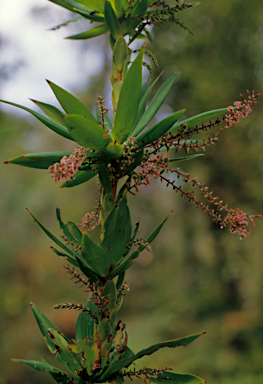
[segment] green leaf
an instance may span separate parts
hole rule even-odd
[[[164,384],[168,383],[175,384],[199,384],[206,383],[206,381],[197,376],[188,374],[179,374],[171,372],[166,372],[158,374],[158,378],[150,376],[149,375],[148,379],[151,383],[158,384]]]
[[[93,11],[93,9],[85,7],[85,6],[74,0],[48,0],[59,5],[73,12],[77,12],[80,10],[87,12],[89,12]]]
[[[75,224],[71,222],[71,227],[68,226],[63,223],[61,218],[60,209],[57,208],[56,211],[56,217],[59,222],[60,227],[62,230],[65,237],[65,238],[69,240],[69,242],[73,243],[77,245],[80,245],[82,240],[82,234],[81,232]],[[71,233],[70,229],[73,229],[77,237],[73,236],[73,234]]]
[[[127,368],[130,364],[146,355],[150,355],[162,348],[166,347],[170,348],[174,348],[180,346],[186,346],[199,337],[204,333],[200,333],[202,334],[198,334],[189,336],[175,340],[165,342],[153,345],[152,346],[142,350],[136,354],[131,356],[131,357],[125,359],[114,361],[106,371],[100,378],[100,382],[108,380],[110,377],[118,371],[124,368],[124,367]]]
[[[170,131],[173,133],[175,133],[178,129],[179,128],[184,126],[187,127],[185,128],[194,126],[197,124],[205,120],[213,117],[223,113],[227,113],[228,112],[227,108],[223,108],[221,109],[213,110],[199,114],[190,118],[184,120],[174,125],[173,129]]]
[[[119,290],[123,284],[124,282],[125,276],[125,272],[124,272],[120,274],[119,273],[118,279],[116,285],[116,289]]]
[[[59,256],[63,257],[71,264],[76,267],[79,267],[79,265],[77,261],[77,260],[62,252],[58,250],[54,247],[52,247],[54,246],[50,247],[53,252]]]
[[[78,40],[83,39],[88,39],[99,36],[109,31],[108,26],[104,23],[87,31],[77,34],[69,36],[66,39]]]
[[[133,252],[129,257],[124,260],[122,264],[118,265],[115,269],[112,270],[109,276],[109,279],[113,279],[116,276],[123,273],[129,268],[132,266],[132,263],[134,259],[138,258],[140,254],[146,247],[141,245],[138,249]],[[149,245],[156,237],[171,214],[173,212],[170,212],[168,216],[162,221],[146,240],[146,241]]]
[[[70,255],[74,256],[75,257],[77,256],[75,252],[70,248],[67,246],[54,235],[39,222],[32,214],[29,210],[27,210],[33,219],[46,234],[50,239],[54,241],[57,245]]]
[[[121,38],[120,24],[116,14],[110,2],[111,1],[106,0],[105,2],[104,9],[104,13],[105,21],[111,34],[114,38],[116,41],[120,36]]]
[[[122,17],[124,13],[128,10],[129,6],[129,1],[127,0],[115,0],[115,5],[117,16],[118,18]]]
[[[142,117],[133,131],[132,134],[135,137],[141,132],[152,119],[160,108],[167,96],[169,91],[171,88],[176,78],[179,74],[181,72],[177,72],[167,79],[164,83],[158,90],[149,105]]]
[[[65,126],[64,117],[64,115],[62,111],[61,111],[57,108],[49,104],[44,103],[33,99],[30,100],[35,103],[46,115],[48,117],[52,120],[64,126]]]
[[[83,233],[82,244],[82,249],[81,251],[84,262],[85,260],[85,265],[98,275],[104,277],[106,277],[109,273],[109,261],[106,254],[103,249],[100,245],[93,242],[91,238],[86,231]]]
[[[88,343],[88,347],[90,350],[94,341],[95,341],[94,332],[95,318],[91,317],[89,313],[81,312],[78,316],[76,324],[76,341],[84,340],[87,339]],[[93,304],[93,300],[89,299],[94,295],[91,292],[85,308],[92,312],[96,317],[97,313],[97,309],[95,305]]]
[[[68,348],[69,342],[64,339],[58,331],[51,328],[49,328],[49,333],[51,337],[52,342],[56,348],[57,354],[61,357],[60,361],[64,363],[67,367],[67,368],[71,373],[75,374],[77,371],[82,369],[82,367],[80,359],[72,355]]]
[[[137,113],[141,97],[142,77],[142,62],[144,51],[143,49],[139,54],[132,64],[125,76],[124,81],[122,86],[118,103],[117,108],[113,130],[113,140],[115,140],[119,143],[123,143],[128,137],[133,126]]]
[[[95,119],[91,113],[81,101],[76,98],[76,97],[65,90],[54,83],[48,80],[47,81],[57,99],[64,110],[67,114],[74,114],[81,115],[88,118],[95,120]]]
[[[48,333],[49,328],[55,329],[56,330],[60,332],[63,337],[64,337],[66,341],[67,339],[62,333],[58,327],[54,326],[51,322],[43,313],[39,311],[39,309],[35,304],[31,302],[30,304],[34,315],[40,330],[48,347],[51,352],[51,353],[55,353],[56,349]]]
[[[28,360],[16,359],[12,359],[12,361],[16,362],[21,363],[34,369],[40,371],[48,372],[57,382],[63,384],[67,384],[72,383],[72,379],[79,379],[79,377],[74,375],[73,377],[68,375],[68,374],[44,361],[39,362],[39,361]]]
[[[53,31],[55,31],[63,27],[65,27],[69,25],[70,24],[72,24],[85,19],[84,16],[79,16],[74,18],[59,24],[53,27],[48,29],[48,30]]]
[[[102,163],[99,168],[99,176],[100,182],[102,186],[105,193],[112,193],[112,183],[110,178],[110,174],[104,163]]]
[[[138,111],[135,122],[134,123],[133,128],[129,135],[129,137],[133,136],[133,133],[134,129],[137,125],[144,113],[146,108],[146,103],[149,95],[154,86],[160,78],[161,74],[160,74],[148,88],[142,97],[139,106]]]
[[[92,170],[90,166],[90,169],[83,171],[79,171],[75,174],[73,179],[71,180],[69,180],[60,185],[61,188],[67,187],[68,188],[76,186],[88,181],[97,175],[98,171],[97,167],[94,166]],[[95,167],[96,171],[94,172],[93,170]]]
[[[69,221],[66,225],[69,231],[72,235],[74,237],[76,244],[81,243],[82,239],[82,233],[75,223]]]
[[[132,156],[134,160],[128,167],[126,170],[126,175],[127,175],[131,174],[134,169],[140,164],[143,158],[144,152],[143,148],[142,150],[141,150],[137,152],[133,155]]]
[[[141,148],[153,142],[158,139],[166,133],[172,128],[175,123],[185,111],[186,110],[180,110],[165,118],[146,130],[137,138],[136,139],[136,143],[138,148]]]
[[[28,108],[18,104],[2,100],[0,100],[0,101],[10,105],[12,105],[19,108],[24,110],[28,112],[38,119],[40,121],[49,128],[58,134],[68,139],[73,140],[75,139],[73,139],[68,131],[68,129],[63,126],[40,114]]]
[[[111,141],[110,137],[103,129],[98,123],[94,117],[90,118],[90,116],[85,117],[75,114],[65,116],[65,122],[72,136],[77,143],[87,148],[96,150],[100,151],[105,150],[107,146]]]
[[[76,2],[81,4],[85,6],[93,9],[99,12],[103,13],[104,11],[104,6],[105,0],[75,0]]]
[[[110,213],[107,218],[103,227],[105,231],[103,240],[101,246],[104,250],[109,262],[110,269],[114,268],[123,258],[125,254],[125,249],[130,240],[132,227],[131,222],[130,212],[127,203],[126,195],[119,203]]]
[[[136,0],[132,5],[131,15],[132,17],[137,16],[143,16],[147,10],[148,6],[148,0]]]
[[[60,162],[63,156],[68,156],[72,153],[70,152],[42,152],[44,153],[28,154],[22,155],[6,161],[5,163],[9,163],[32,168],[43,169],[47,169],[52,165],[57,162]]]
[[[82,262],[80,259],[77,259],[78,266],[85,276],[88,277],[89,280],[91,284],[95,284],[99,286],[97,287],[101,287],[102,285],[102,281],[101,281],[99,276],[94,273],[91,269],[84,265],[85,263],[84,259]]]

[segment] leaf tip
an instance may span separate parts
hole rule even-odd
[[[46,80],[49,85],[51,84],[51,81],[47,79]]]
[[[33,307],[34,303],[31,301],[30,303],[30,307]]]
[[[36,100],[34,99],[29,98],[29,100],[35,103],[36,103]]]
[[[19,363],[19,360],[15,359],[16,358],[11,358],[11,361]]]
[[[10,162],[7,160],[3,162],[5,163],[3,164],[8,164]]]

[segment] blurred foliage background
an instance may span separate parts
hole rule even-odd
[[[173,209],[173,214],[154,243],[152,252],[144,253],[126,275],[130,287],[120,315],[127,324],[130,348],[136,351],[153,343],[204,331],[208,333],[186,348],[175,350],[161,350],[155,356],[145,357],[140,364],[160,367],[172,365],[175,371],[193,373],[205,378],[209,384],[261,384],[263,380],[263,245],[262,238],[263,220],[258,219],[250,237],[240,241],[237,235],[231,235],[227,229],[221,230],[204,213],[160,183],[155,182],[143,190],[135,197],[130,197],[131,210],[134,224],[140,217],[141,228],[138,236],[145,237]],[[42,357],[55,365],[55,358],[50,356],[30,310],[29,302],[33,300],[50,319],[73,339],[77,312],[52,310],[52,305],[61,302],[85,302],[85,294],[72,283],[63,269],[64,262],[50,251],[51,242],[26,213],[26,207],[53,232],[60,234],[55,217],[55,208],[60,207],[64,221],[80,222],[85,213],[93,210],[97,192],[96,180],[72,189],[58,189],[47,172],[1,164],[0,180],[1,200],[0,229],[1,233],[0,284],[1,317],[0,340],[0,384],[41,384],[54,382],[49,376],[11,362],[10,357],[38,360]],[[204,0],[201,6],[182,14],[182,19],[195,32],[193,36],[172,23],[152,29],[153,43],[146,45],[158,58],[159,68],[155,72],[165,71],[159,84],[173,72],[184,68],[170,94],[161,114],[186,108],[186,117],[208,110],[225,107],[240,99],[239,94],[254,89],[256,93],[262,93],[263,77],[263,3],[256,0],[245,1],[241,0]],[[263,164],[263,110],[261,97],[248,118],[220,134],[216,147],[207,149],[206,156],[180,164],[184,170],[205,184],[230,207],[239,207],[249,214],[263,214],[262,182]],[[34,120],[17,117],[11,113],[0,112],[1,125],[0,140],[2,162],[23,153],[73,149],[66,139],[58,137]],[[104,38],[97,38],[92,44],[101,48],[105,65],[101,75],[84,80],[88,85],[85,90],[74,91],[88,107],[94,110],[97,94],[106,96],[110,107],[109,82],[110,66]],[[55,6],[47,3],[46,9],[35,7],[31,17],[45,15],[43,27],[51,27],[48,16]],[[91,43],[79,43],[79,58]]]

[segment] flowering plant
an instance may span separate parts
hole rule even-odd
[[[150,249],[150,245],[159,233],[170,214],[166,217],[146,239],[137,238],[139,223],[133,229],[127,195],[136,195],[140,187],[149,185],[152,178],[158,178],[211,216],[212,220],[222,228],[229,227],[231,233],[237,233],[241,239],[249,235],[248,223],[260,215],[248,215],[239,209],[229,209],[203,185],[179,168],[172,168],[172,162],[192,160],[202,155],[206,147],[215,144],[219,133],[250,113],[258,95],[247,93],[247,100],[241,95],[242,101],[234,101],[234,106],[210,111],[188,118],[184,117],[185,109],[179,110],[151,125],[152,120],[164,102],[180,71],[169,77],[159,88],[148,104],[148,98],[159,77],[148,86],[142,82],[142,69],[145,64],[143,60],[145,53],[152,57],[144,43],[140,49],[133,50],[130,45],[137,39],[151,39],[148,27],[165,21],[174,22],[187,28],[174,17],[178,13],[200,4],[199,2],[169,6],[163,1],[129,0],[50,0],[79,15],[78,19],[82,18],[99,23],[96,27],[69,38],[74,39],[88,39],[109,32],[113,71],[111,76],[113,121],[108,116],[108,110],[102,97],[98,98],[96,118],[77,97],[48,80],[50,86],[62,109],[36,100],[32,100],[45,115],[12,102],[2,101],[27,111],[56,133],[77,143],[74,152],[50,152],[21,155],[5,162],[34,168],[47,169],[56,182],[65,188],[74,187],[98,176],[100,185],[100,196],[95,212],[87,213],[80,224],[69,222],[65,224],[58,208],[56,214],[63,236],[63,242],[53,234],[31,214],[31,216],[58,248],[52,247],[53,252],[69,263],[65,268],[75,282],[80,284],[88,294],[87,304],[63,303],[55,305],[55,309],[75,309],[80,311],[76,325],[76,340],[70,340],[40,312],[37,306],[32,303],[31,307],[48,348],[66,366],[68,373],[43,361],[15,360],[38,370],[47,372],[59,383],[84,383],[123,382],[125,378],[143,378],[146,383],[168,382],[196,384],[206,382],[198,376],[171,372],[171,367],[132,369],[131,364],[145,355],[149,355],[164,347],[174,348],[178,346],[187,345],[204,333],[197,334],[170,341],[159,343],[135,353],[128,347],[128,337],[124,323],[116,318],[128,287],[124,275],[144,249]],[[196,139],[194,135],[211,129],[217,129],[212,136],[202,140]],[[95,243],[89,233],[99,224],[101,229],[99,242]],[[186,152],[184,156],[176,156],[183,148]],[[190,191],[187,187],[187,182],[194,186]],[[200,192],[202,200],[195,196]],[[174,176],[183,183],[176,182]]]

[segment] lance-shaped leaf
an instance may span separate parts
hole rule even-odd
[[[72,222],[69,222],[67,225],[62,222],[60,211],[57,207],[56,211],[56,215],[57,219],[59,222],[60,227],[62,230],[64,235],[69,241],[70,242],[75,244],[80,245],[82,240],[82,234],[78,227]]]
[[[85,276],[88,277],[89,280],[91,284],[97,284],[99,287],[103,285],[101,281],[99,276],[95,274],[92,270],[85,265],[85,261],[83,259],[82,261],[78,258],[77,260],[78,266]]]
[[[82,244],[82,249],[81,251],[84,262],[85,260],[85,265],[98,275],[104,277],[106,277],[109,273],[109,261],[107,256],[104,250],[100,245],[93,242],[91,238],[86,231],[83,233]]]
[[[87,347],[87,349],[91,349],[92,346],[95,340],[94,334],[94,326],[96,322],[97,313],[97,309],[92,300],[89,299],[85,308],[89,311],[94,315],[94,317],[92,316],[88,313],[83,312],[79,314],[77,319],[76,326],[76,341],[85,340],[85,338],[88,342]],[[90,296],[92,295],[91,293]]]
[[[90,118],[90,120],[95,119],[91,113],[81,101],[79,100],[73,95],[49,80],[47,80],[48,83],[57,99],[64,110],[67,114],[74,114],[81,115],[85,117]]]
[[[43,371],[49,373],[58,383],[65,384],[71,383],[73,379],[77,379],[78,381],[79,377],[75,375],[71,376],[56,367],[51,365],[43,360],[43,361],[24,360],[20,359],[12,359],[12,361],[16,362],[21,363],[34,369],[38,371]]]
[[[146,107],[146,103],[150,93],[154,86],[160,78],[161,74],[153,81],[153,82],[143,94],[141,99],[140,102],[137,115],[134,123],[133,128],[129,135],[129,137],[133,136],[133,134],[134,128],[135,128],[142,117],[145,111]],[[142,88],[143,90],[143,85]]]
[[[98,168],[94,166],[92,170],[90,166],[90,169],[83,171],[82,170],[77,172],[74,176],[72,180],[69,180],[60,185],[61,188],[67,187],[68,188],[76,186],[88,181],[98,174]],[[95,171],[93,170],[95,167]]]
[[[119,37],[121,37],[120,23],[110,1],[106,0],[104,6],[104,13],[105,21],[111,34],[116,41]]]
[[[110,137],[103,129],[98,123],[94,117],[90,118],[90,116],[85,117],[75,114],[65,116],[65,122],[68,128],[71,135],[78,144],[87,148],[96,150],[100,151],[105,150],[107,146],[111,141]]]
[[[64,363],[67,367],[67,368],[71,373],[75,374],[77,371],[82,369],[82,366],[79,358],[75,356],[71,353],[67,347],[68,347],[69,343],[63,338],[59,332],[51,328],[50,327],[48,333],[49,331],[50,338],[52,342],[56,348],[57,354],[61,357],[60,361]]]
[[[180,110],[169,116],[160,121],[148,129],[140,135],[137,139],[137,143],[136,143],[138,148],[141,148],[153,142],[158,139],[166,133],[172,128],[175,123],[185,111],[186,110]]]
[[[132,17],[137,16],[143,16],[147,10],[148,6],[148,0],[136,0],[132,5],[131,15]]]
[[[47,152],[43,153],[29,154],[22,155],[6,161],[4,162],[7,163],[14,164],[27,167],[41,169],[47,169],[52,165],[57,162],[60,162],[63,156],[68,156],[72,153],[70,152]]]
[[[143,148],[142,150],[141,150],[137,152],[133,155],[132,154],[134,161],[132,161],[130,165],[126,168],[126,174],[128,175],[132,174],[133,170],[140,164],[143,158],[144,152]]]
[[[104,11],[104,6],[105,0],[75,0],[76,2],[81,4],[85,6],[86,7],[92,8],[92,9],[103,13]]]
[[[138,258],[141,252],[146,248],[147,244],[151,244],[151,243],[156,237],[159,233],[167,219],[168,219],[172,212],[170,212],[168,216],[163,220],[151,234],[151,235],[147,237],[146,241],[146,245],[142,245],[136,250],[127,258],[110,273],[109,278],[109,279],[113,279],[114,277],[123,273],[129,268],[130,268],[134,259]]]
[[[186,346],[199,337],[204,334],[202,333],[188,336],[175,340],[165,342],[153,345],[147,348],[142,350],[136,354],[129,357],[121,360],[113,361],[109,368],[106,371],[100,378],[100,382],[107,380],[114,374],[118,371],[124,368],[127,368],[130,364],[146,355],[150,355],[162,348],[166,347],[171,348],[175,348],[179,346]]]
[[[142,77],[142,62],[144,50],[142,49],[141,51],[130,67],[126,75],[122,86],[118,103],[117,108],[113,130],[113,139],[120,143],[124,142],[129,135],[136,117],[141,97]]]
[[[147,375],[147,379],[152,383],[157,384],[165,384],[169,383],[174,384],[199,384],[206,383],[206,381],[199,377],[194,375],[186,374],[181,374],[170,372],[166,372],[162,373],[159,373],[157,378],[149,375],[149,378]]]
[[[50,351],[53,353],[56,351],[56,347],[54,345],[48,332],[49,328],[55,329],[55,330],[59,331],[62,336],[65,340],[69,341],[62,333],[59,328],[52,324],[50,320],[41,312],[40,312],[38,307],[33,303],[31,302],[30,304],[34,315],[40,330]]]
[[[86,7],[78,2],[74,0],[48,0],[59,5],[73,12],[78,12],[78,10],[82,10],[88,12],[94,11],[93,10],[93,9]]]
[[[83,366],[83,368],[86,368],[88,375],[92,376],[93,374],[92,367],[93,369],[93,363],[96,359],[96,354],[94,350],[93,349],[89,349],[87,348],[88,340],[83,339],[77,342],[73,340],[71,344],[67,347],[74,353],[77,354],[81,354],[84,358],[82,362]]]
[[[70,24],[72,24],[85,19],[83,16],[79,16],[77,17],[76,17],[67,21],[61,23],[55,26],[48,29],[48,30],[53,31],[60,29],[60,28],[68,26]]]
[[[52,246],[49,248],[57,255],[65,258],[68,262],[69,263],[76,267],[79,267],[79,265],[76,259],[72,258],[72,257],[65,253],[60,251],[54,247]]]
[[[209,119],[220,114],[229,112],[227,108],[223,108],[221,109],[213,110],[199,114],[190,118],[184,120],[174,125],[174,126],[171,131],[173,133],[174,133],[181,127],[186,127],[186,128],[194,126],[199,123],[207,119]]]
[[[116,13],[118,17],[118,18],[122,17],[124,13],[128,10],[129,6],[129,0],[115,0],[115,3]]]
[[[126,195],[119,203],[110,213],[105,222],[103,228],[105,231],[103,240],[101,246],[104,250],[106,255],[109,260],[110,269],[114,268],[123,258],[125,253],[125,249],[130,240],[132,226],[131,223],[130,213],[129,209],[127,205],[127,200]]]
[[[61,248],[70,255],[75,257],[79,257],[79,255],[75,253],[72,249],[67,246],[54,235],[46,228],[33,216],[31,212],[27,209],[27,210],[33,219],[47,235],[50,239],[51,239]]]
[[[134,129],[132,133],[132,134],[135,138],[146,126],[152,119],[158,111],[163,103],[176,78],[180,72],[177,72],[167,79],[164,83],[158,90],[150,103],[148,107],[135,128]]]
[[[101,346],[107,338],[111,338],[112,332],[111,325],[108,319],[109,318],[103,318],[99,323],[97,327],[97,333],[99,346]]]
[[[46,115],[48,117],[52,120],[64,126],[65,126],[64,117],[64,115],[62,111],[52,105],[45,103],[32,99],[30,100],[35,103]]]
[[[0,101],[14,106],[24,110],[28,112],[38,119],[40,121],[49,128],[58,134],[68,139],[73,140],[74,140],[71,136],[68,130],[68,129],[52,120],[24,106],[14,103],[2,100],[0,100]]]
[[[100,182],[102,186],[105,193],[112,193],[112,183],[110,178],[110,174],[104,163],[102,163],[99,168],[99,176]]]
[[[69,36],[65,39],[79,40],[84,39],[88,39],[99,36],[109,31],[108,25],[104,23],[87,31],[77,34]]]

